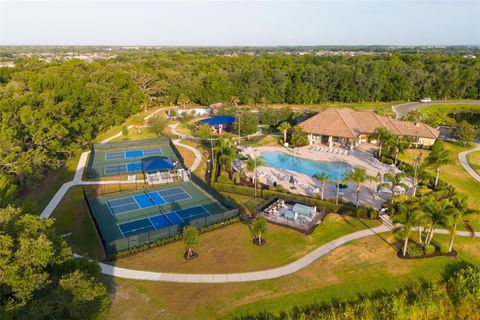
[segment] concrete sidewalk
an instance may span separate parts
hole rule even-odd
[[[470,175],[473,178],[479,182],[480,182],[480,176],[470,165],[467,160],[467,155],[474,152],[480,151],[480,143],[475,143],[476,147],[470,150],[464,151],[458,154],[458,158],[461,164],[464,168]]]

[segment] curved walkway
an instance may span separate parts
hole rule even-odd
[[[359,239],[377,234],[391,231],[391,226],[387,224],[383,224],[380,226],[351,233],[331,241],[321,246],[290,264],[276,268],[259,271],[227,274],[188,274],[155,272],[129,269],[118,267],[103,263],[99,263],[103,274],[116,277],[132,279],[167,282],[188,283],[230,283],[254,281],[272,279],[288,275],[298,271],[308,266],[323,256],[337,248],[349,242]],[[113,184],[124,183],[135,183],[123,180],[121,181],[83,181],[82,178],[88,157],[89,152],[84,152],[81,155],[73,180],[66,183],[60,188],[41,214],[41,218],[48,218],[52,213],[70,187],[78,185]],[[196,158],[191,168],[193,172],[201,163],[201,153],[196,149],[190,146],[180,143],[179,140],[174,140],[175,144],[186,148],[194,152]],[[463,231],[458,231],[457,236],[471,236],[471,233]],[[100,142],[105,143],[121,135],[121,133]],[[448,234],[448,230],[435,230],[435,233]],[[480,232],[476,232],[475,236],[480,237]],[[149,118],[160,109],[145,118]],[[174,130],[176,126],[171,130],[175,134]],[[81,256],[75,254],[76,258]]]
[[[449,100],[447,101],[443,100],[438,101],[434,101],[426,103],[416,102],[412,102],[398,105],[393,107],[396,114],[396,119],[400,119],[407,114],[419,108],[425,107],[430,105],[447,104],[461,104],[476,105],[480,105],[480,100]]]
[[[464,168],[476,181],[480,182],[480,176],[470,165],[467,159],[467,155],[474,152],[480,151],[480,143],[475,143],[476,147],[472,149],[465,151],[461,152],[458,154],[458,158],[461,164]]]
[[[201,140],[200,138],[192,136],[178,132],[176,129],[178,127],[179,123],[175,123],[177,124],[173,124],[169,125],[170,130],[171,128],[171,133],[176,135],[181,139]],[[253,134],[245,136],[240,137],[241,139],[250,138],[257,136],[263,135],[262,131],[260,130]],[[217,138],[211,138],[211,140],[215,141],[219,139]],[[206,139],[209,140],[210,142],[210,139]]]

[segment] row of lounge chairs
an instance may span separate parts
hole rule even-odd
[[[278,209],[282,208],[285,204],[284,200],[280,199],[279,199],[273,203],[266,208],[265,207],[264,211],[267,215],[274,214],[278,214]]]
[[[308,150],[314,152],[321,152],[337,154],[342,155],[351,155],[351,152],[347,150],[339,149],[324,147],[313,146],[308,148]]]

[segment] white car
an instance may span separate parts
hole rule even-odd
[[[425,103],[431,102],[432,101],[431,98],[422,98],[420,101],[420,102]]]

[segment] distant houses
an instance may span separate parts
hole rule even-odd
[[[304,132],[308,134],[308,139],[310,144],[323,144],[331,147],[335,145],[352,148],[363,143],[372,142],[371,136],[377,128],[386,128],[395,135],[400,136],[407,136],[412,138],[413,143],[419,146],[429,146],[433,145],[439,135],[439,131],[425,124],[402,121],[379,115],[373,112],[358,111],[348,108],[330,108],[302,122],[298,126],[302,128]]]

